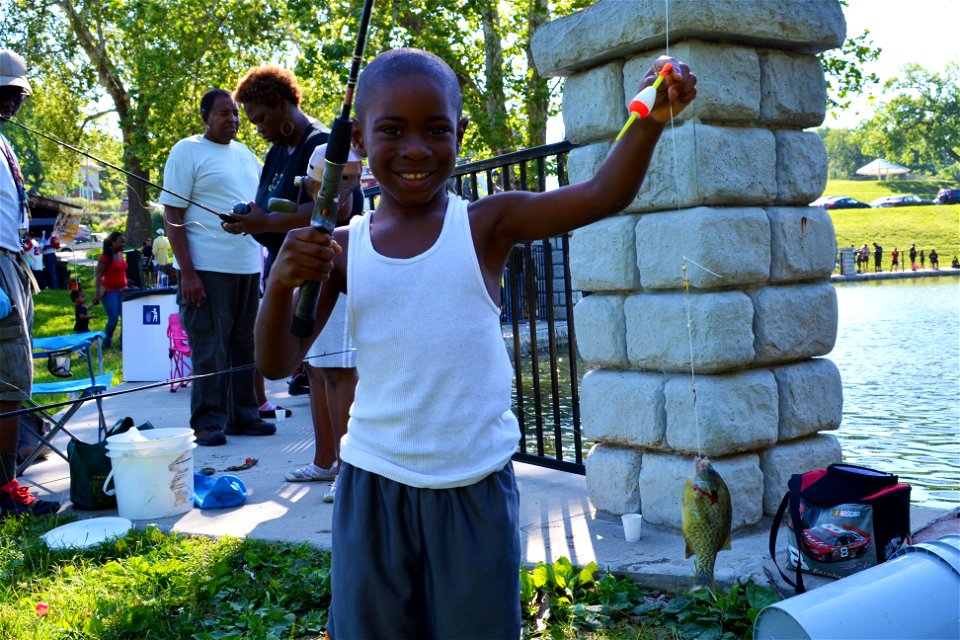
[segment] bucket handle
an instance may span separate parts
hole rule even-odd
[[[115,482],[112,489],[107,488],[113,479],[114,473],[122,458],[119,458],[115,460],[111,460],[111,470],[104,481],[102,488],[103,493],[108,496],[115,496],[116,492]]]

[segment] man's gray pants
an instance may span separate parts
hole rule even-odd
[[[259,305],[259,274],[229,274],[206,271],[197,271],[207,296],[200,306],[185,303],[179,290],[177,294],[181,323],[187,333],[192,353],[193,374],[213,373],[252,364],[254,360],[254,326]],[[224,428],[229,425],[242,425],[260,418],[254,390],[254,371],[252,367],[239,371],[197,379],[191,382],[191,427],[197,431],[210,427]]]

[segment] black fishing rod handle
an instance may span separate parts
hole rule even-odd
[[[316,318],[316,309],[319,298],[321,285],[320,281],[306,281],[299,287],[299,295],[291,326],[291,333],[298,338],[308,338],[312,333]]]

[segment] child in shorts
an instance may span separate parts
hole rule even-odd
[[[657,59],[642,83],[649,87],[667,62],[672,64],[650,116],[631,125],[592,180],[546,192],[505,191],[470,203],[446,192],[466,127],[457,77],[439,57],[421,50],[401,49],[383,52],[363,71],[358,86],[353,141],[380,184],[381,196],[376,210],[327,235],[308,228],[289,231],[268,282],[256,329],[257,364],[268,378],[285,377],[299,364],[342,293],[348,293],[359,380],[340,454],[343,461],[333,519],[332,605],[328,630],[331,638],[519,638],[521,623],[519,592],[520,543],[518,523],[519,497],[511,463],[520,435],[511,402],[512,369],[503,342],[499,318],[500,283],[509,252],[515,244],[561,234],[619,212],[636,197],[665,124],[696,97],[696,80],[686,65],[670,58]],[[299,339],[289,333],[296,289],[304,280],[323,281],[313,336]]]
[[[70,298],[74,305],[75,316],[74,333],[84,333],[89,331],[89,320],[98,317],[89,313],[86,304],[87,299],[85,293],[79,289],[75,289],[70,292]]]

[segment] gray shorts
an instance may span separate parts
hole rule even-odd
[[[485,638],[516,640],[520,635],[520,542],[518,524],[519,496],[512,463],[471,486],[449,489],[417,489],[345,464],[338,479],[333,521],[332,601],[328,631],[332,640],[422,638],[426,639]]]
[[[33,300],[29,286],[29,278],[26,268],[21,259],[5,250],[0,250],[0,286],[10,299],[14,309],[8,316],[0,320],[0,401],[20,401],[30,397],[33,377],[33,366],[31,346],[31,335],[33,319]]]

